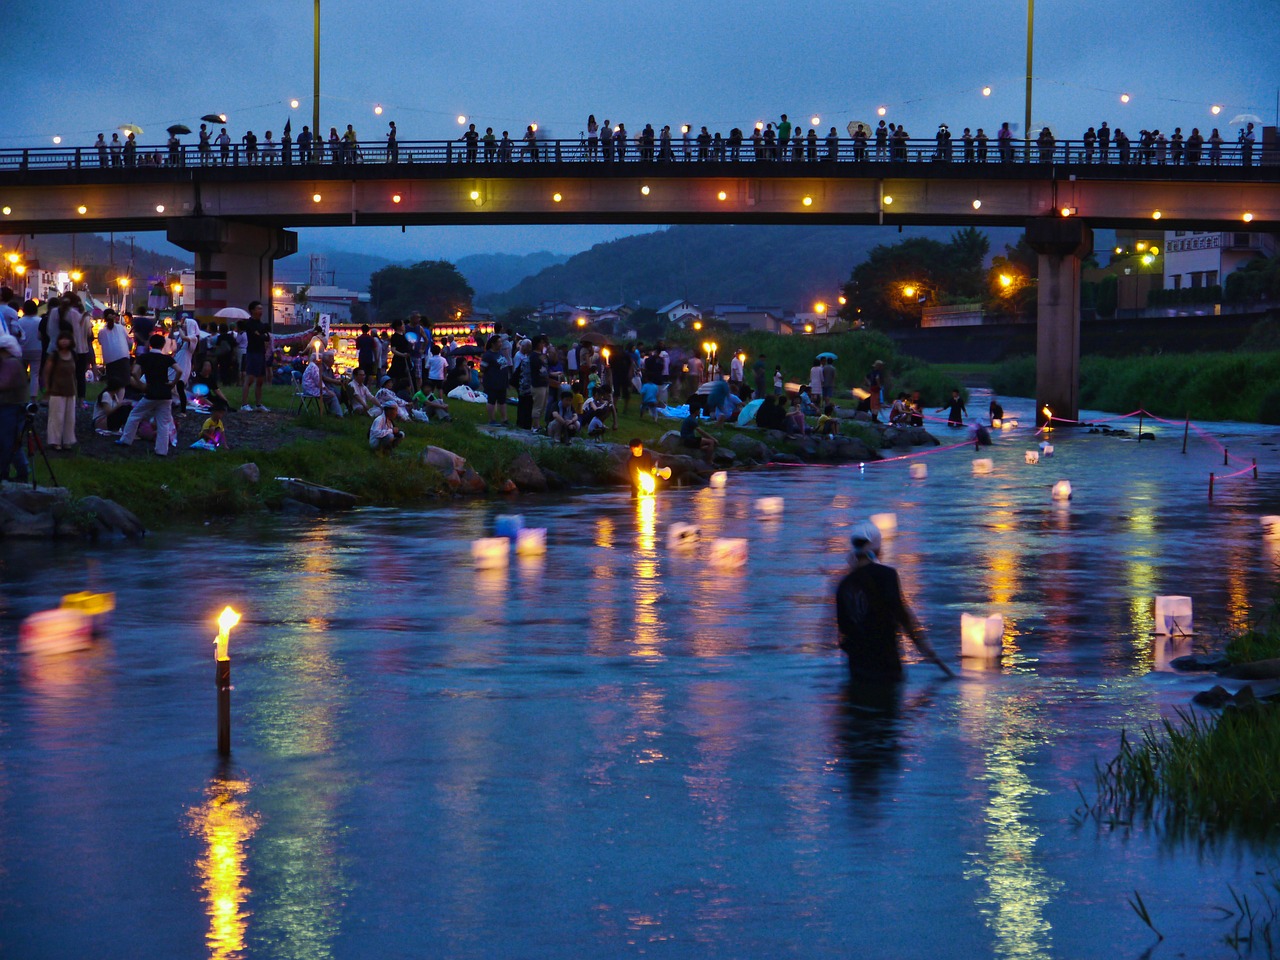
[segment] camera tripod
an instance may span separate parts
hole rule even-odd
[[[31,486],[33,490],[37,488],[37,483],[35,467],[35,452],[38,451],[49,474],[51,484],[56,487],[57,480],[43,444],[39,437],[38,432],[34,427],[35,414],[38,407],[33,403],[29,403],[25,410],[25,419],[17,440],[17,449],[21,450],[25,441]]]

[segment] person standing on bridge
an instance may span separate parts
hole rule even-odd
[[[985,133],[984,128],[978,128],[975,137],[977,148],[977,161],[984,164],[988,158],[988,150],[989,138]]]
[[[1083,136],[1084,150],[1084,162],[1090,165],[1093,161],[1093,156],[1097,140],[1097,135],[1093,126],[1089,126]]]
[[[783,160],[787,159],[787,150],[790,142],[792,130],[792,126],[786,114],[782,114],[781,118],[776,130],[777,143],[779,147],[780,151],[778,158]]]
[[[491,162],[495,159],[497,148],[497,140],[492,127],[487,127],[486,132],[483,138],[484,148],[484,161]]]
[[[345,160],[346,164],[354,164],[359,160],[358,147],[358,137],[353,125],[349,123],[343,137]]]
[[[339,136],[336,127],[331,127],[330,133],[328,137],[328,147],[330,152],[329,157],[331,165],[337,166],[343,162],[343,157],[342,140]]]
[[[1013,146],[1012,133],[1008,122],[1003,122],[997,136],[999,156],[1002,163],[1006,163],[1012,161],[1013,157]]]
[[[460,139],[464,141],[465,145],[465,158],[467,163],[473,163],[477,161],[478,151],[479,135],[473,122]]]
[[[587,120],[586,127],[586,158],[590,160],[594,160],[598,158],[599,145],[599,126],[593,114],[590,114]]]
[[[389,121],[388,125],[387,142],[387,162],[393,164],[398,163],[398,145],[397,130],[395,121]],[[474,132],[474,123],[471,128]]]
[[[617,125],[614,131],[614,150],[618,162],[625,162],[628,145],[628,135],[624,123],[620,121]]]
[[[228,165],[231,141],[226,128],[222,127],[220,133],[215,141],[219,147],[221,164],[224,166]]]
[[[102,169],[108,166],[108,149],[103,133],[99,133],[95,146],[98,155],[99,165]]]
[[[313,157],[312,152],[312,145],[313,138],[308,126],[304,125],[297,139],[297,143],[299,163],[303,165],[309,165],[312,161]]]
[[[1241,165],[1249,168],[1252,164],[1252,159],[1255,142],[1254,122],[1248,122],[1246,126],[1239,134]]]
[[[210,162],[211,142],[211,134],[206,124],[202,123],[198,133],[198,153],[201,166],[208,166]]]
[[[243,144],[245,148],[246,163],[251,166],[257,164],[258,155],[257,136],[249,129],[242,139]]]
[[[119,139],[118,133],[113,133],[109,149],[111,158],[111,167],[116,168],[121,166],[122,145]]]
[[[613,128],[607,117],[600,129],[601,146],[603,153],[603,159],[607,162],[612,161],[614,153]]]
[[[1106,121],[1103,121],[1097,131],[1097,143],[1099,154],[1099,162],[1105,164],[1109,162],[1109,153],[1112,136],[1111,130]]]
[[[875,132],[875,160],[882,160],[886,159],[887,154],[888,132],[885,120],[880,120]]]

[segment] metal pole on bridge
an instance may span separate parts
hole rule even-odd
[[[314,0],[314,34],[313,57],[313,106],[312,129],[312,146],[313,152],[320,135],[320,0]]]
[[[1031,144],[1032,102],[1033,46],[1034,0],[1028,0],[1027,25],[1025,105],[1024,120],[1024,148],[1026,152],[1023,160],[1029,160]]]

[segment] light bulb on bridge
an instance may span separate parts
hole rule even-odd
[[[61,136],[54,135],[51,141],[56,145],[61,144],[62,140]]]
[[[811,125],[815,127],[820,124],[820,118],[817,114],[811,117]]]
[[[457,123],[460,125],[465,125],[467,121],[467,117],[461,114],[457,116]]]
[[[980,209],[982,205],[982,201],[979,199],[974,199],[972,202],[972,207],[976,210]]]
[[[1243,221],[1247,223],[1251,222],[1255,218],[1251,212],[1245,212],[1242,217]]]
[[[690,132],[691,128],[689,124],[681,124],[681,133],[686,134]]]
[[[383,112],[383,108],[380,104],[375,106],[373,111],[375,114],[380,116]]]
[[[290,100],[290,107],[294,109],[298,108],[300,104],[299,100],[295,98]]]
[[[813,198],[809,195],[804,196],[802,201],[803,205],[807,207],[812,206],[813,202]]]
[[[890,195],[885,195],[883,198],[883,204],[887,206],[888,205],[892,205],[893,201],[893,197]]]
[[[764,123],[758,120],[755,124],[755,129],[758,131],[762,131],[764,128]]]
[[[640,191],[643,196],[648,196],[650,193],[650,187],[647,185],[642,185]]]
[[[559,204],[562,200],[562,193],[557,192],[552,195],[552,201]]]
[[[1162,217],[1162,211],[1158,210],[1154,210],[1152,214],[1152,220],[1160,220]]]
[[[1126,104],[1130,102],[1131,98],[1129,94],[1125,93],[1126,94],[1121,94],[1120,98],[1120,102]]]
[[[727,200],[727,194],[724,190],[718,192],[718,198],[721,202]]]
[[[314,193],[312,197],[313,203],[320,203],[322,199],[322,195],[318,193]]]
[[[5,216],[9,216],[12,212],[12,208],[7,205],[2,208],[0,208],[0,212]]]
[[[393,194],[391,198],[393,203],[398,204],[401,202],[402,198],[401,194],[397,193]]]
[[[479,201],[480,197],[480,192],[477,190],[471,190],[469,196],[472,201]]]
[[[983,97],[987,97],[991,96],[992,88],[989,86],[984,86],[981,91]]]
[[[877,115],[881,116],[881,117],[885,116],[887,112],[887,108],[885,106],[881,106],[877,108]]]
[[[164,213],[166,207],[162,204],[157,204],[155,208],[157,213]]]
[[[1211,114],[1216,115],[1221,114],[1222,106],[1214,104],[1210,109]]]
[[[84,204],[77,207],[77,212],[81,215],[85,215],[87,212],[87,208]]]

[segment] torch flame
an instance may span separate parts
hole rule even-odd
[[[639,490],[640,494],[650,496],[654,495],[656,491],[656,480],[652,472],[646,471],[639,471],[637,475],[638,476]]]
[[[228,644],[230,629],[240,622],[241,615],[228,605],[222,612],[218,619],[219,633],[215,640],[215,658],[220,661],[229,660]]]

